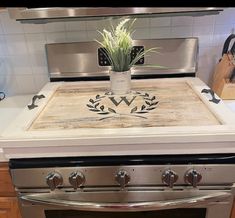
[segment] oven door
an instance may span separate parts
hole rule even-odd
[[[111,218],[138,218],[142,217],[151,218],[206,218],[229,218],[233,200],[232,194],[228,191],[202,190],[191,189],[187,190],[163,190],[129,191],[87,191],[67,192],[61,191],[48,193],[24,194],[20,194],[21,207],[23,218],[57,218],[61,217],[66,218]]]

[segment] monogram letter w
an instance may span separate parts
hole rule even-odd
[[[133,96],[133,97],[130,101],[125,97],[119,97],[122,99],[120,101],[116,101],[114,97],[109,97],[109,98],[115,106],[118,106],[123,100],[126,104],[126,105],[130,106],[131,104],[137,96]]]

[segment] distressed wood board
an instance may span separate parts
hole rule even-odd
[[[183,81],[178,81],[169,83],[163,82],[148,83],[142,84],[134,83],[132,87],[132,93],[125,95],[113,95],[109,92],[107,87],[81,87],[71,84],[62,84],[55,92],[49,101],[29,127],[27,131],[58,130],[85,128],[115,128],[138,127],[153,127],[176,126],[190,126],[213,125],[220,125],[220,122],[202,101],[187,82]]]

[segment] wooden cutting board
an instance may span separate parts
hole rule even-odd
[[[59,130],[83,128],[110,128],[143,127],[183,126],[215,125],[219,125],[220,123],[189,85],[186,81],[181,81],[165,83],[165,81],[158,80],[160,82],[141,84],[134,84],[131,93],[127,95],[113,95],[107,91],[107,87],[102,87],[89,89],[89,87],[83,88],[76,85],[64,84],[59,87],[44,108],[31,125],[28,130]]]

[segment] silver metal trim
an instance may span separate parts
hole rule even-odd
[[[217,14],[224,9],[223,8],[215,7],[154,7],[95,7],[66,7],[36,8],[25,8],[8,8],[8,13],[9,11],[10,18],[22,21],[31,22],[38,20],[41,20],[41,22],[50,22],[55,21],[62,18],[66,18],[91,19],[95,19],[113,16],[117,16],[118,17],[122,16],[143,17],[165,16],[182,15],[197,16],[204,15]]]
[[[77,199],[69,200],[72,193],[66,194],[60,194],[56,193],[46,194],[36,194],[21,196],[20,199],[24,201],[40,205],[47,205],[54,206],[67,209],[72,209],[90,211],[113,211],[117,212],[134,211],[142,211],[159,210],[168,209],[183,208],[187,208],[198,205],[218,204],[219,202],[231,199],[232,194],[224,192],[219,192],[201,196],[188,197],[184,198],[170,200],[138,202],[129,202],[128,196],[135,193],[127,192],[129,193],[121,192],[117,193],[112,193],[119,201],[114,203],[112,202],[102,202],[103,199],[109,200],[107,194],[108,193],[99,193],[98,199],[100,196],[102,201],[95,202],[91,202],[92,198],[91,197],[90,202],[80,201]],[[83,195],[87,195],[87,193],[80,193],[76,194],[79,199]],[[67,195],[68,200],[63,200],[63,196]],[[93,196],[98,193],[92,193],[92,197]],[[140,194],[147,193],[144,192]]]
[[[152,67],[140,66],[136,66],[131,69],[132,76],[160,75],[173,74],[179,74],[186,73],[184,74],[196,73],[198,61],[198,38],[194,37],[187,38],[178,38],[156,39],[133,40],[133,46],[144,46],[145,50],[155,47],[159,48],[160,54],[152,53],[144,58],[145,65],[152,65]],[[88,42],[58,43],[46,44],[46,50],[48,66],[48,70],[51,78],[74,78],[102,77],[109,76],[110,67],[106,66],[99,66],[98,59],[98,48],[100,47],[98,43],[93,41]],[[153,67],[153,65],[159,65],[164,66],[164,68]]]

